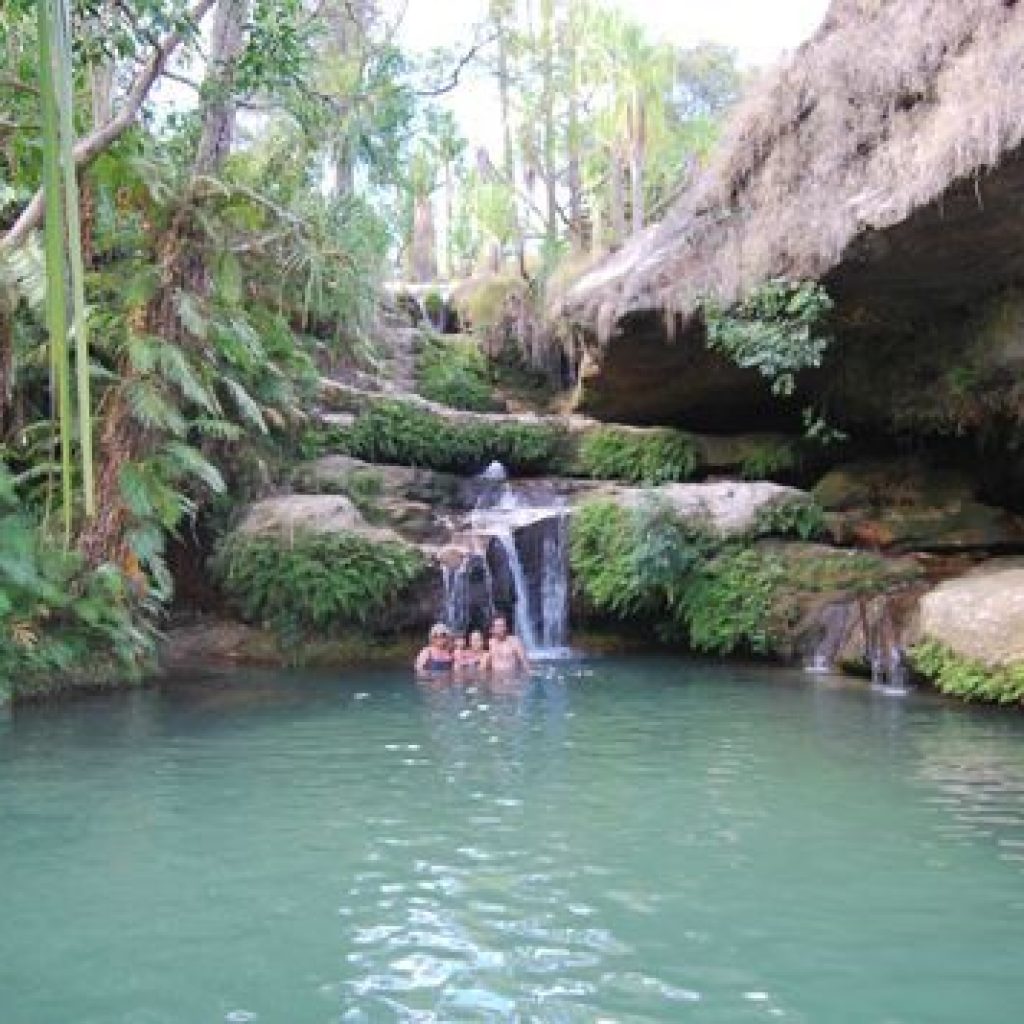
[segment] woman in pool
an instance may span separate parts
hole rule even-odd
[[[431,675],[439,673],[449,673],[453,670],[455,662],[452,647],[450,630],[442,623],[436,623],[430,628],[428,645],[421,649],[414,663],[415,671],[419,674]]]
[[[482,631],[474,630],[469,635],[468,646],[456,651],[455,660],[456,670],[462,672],[487,672],[490,667],[490,657],[487,651]]]

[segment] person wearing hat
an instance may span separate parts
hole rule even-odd
[[[421,650],[415,659],[415,672],[422,674],[430,674],[452,672],[454,664],[454,659],[451,641],[451,633],[447,626],[442,623],[436,623],[430,628],[428,645]]]

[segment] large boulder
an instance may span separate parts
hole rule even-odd
[[[937,641],[959,656],[994,668],[1024,663],[1024,558],[991,560],[963,576],[942,582],[922,598],[920,606],[920,629],[923,639]]]
[[[810,495],[798,489],[764,481],[719,481],[699,483],[674,483],[652,488],[625,488],[607,489],[604,493],[629,506],[635,506],[644,501],[656,500],[667,503],[680,519],[705,526],[721,537],[736,537],[754,533],[760,521],[770,510],[792,502],[805,503],[810,502]]]
[[[978,322],[978,315],[1001,290],[1024,285],[1024,147],[1024,78],[1014,72],[1024,60],[1024,6],[1018,3],[906,0],[871,3],[835,1],[817,34],[765,79],[735,114],[712,160],[659,224],[635,236],[608,260],[585,273],[565,295],[558,316],[572,328],[575,361],[582,367],[578,406],[595,414],[700,427],[726,409],[733,427],[749,428],[784,416],[756,376],[728,365],[706,349],[703,311],[709,298],[727,308],[770,279],[819,280],[836,304],[828,328],[835,338],[821,372],[803,375],[796,410],[811,401],[829,406],[851,427],[901,432],[931,424],[946,434],[994,425],[1005,410],[1017,416],[1019,373],[1011,372],[1024,334],[1009,320],[1001,332]],[[989,362],[973,346],[982,334],[999,341],[1001,356]]]
[[[252,535],[278,535],[286,538],[298,532],[328,533],[351,532],[380,539],[389,539],[388,532],[369,526],[352,501],[342,495],[321,495],[291,494],[262,499],[249,507],[238,528],[241,533]]]

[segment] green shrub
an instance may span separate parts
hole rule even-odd
[[[697,450],[691,437],[685,433],[667,428],[642,432],[606,427],[585,435],[580,445],[578,460],[579,471],[584,475],[600,479],[618,480],[651,485],[688,479],[693,476],[698,464]]]
[[[1024,700],[1024,663],[1001,667],[990,667],[980,662],[958,655],[947,646],[937,641],[927,640],[913,647],[908,653],[911,664],[916,671],[933,682],[941,692],[970,700],[974,699],[1002,703],[1018,703]]]
[[[424,558],[417,549],[394,541],[375,541],[353,533],[325,534],[297,533],[288,543],[279,538],[232,534],[220,546],[213,561],[213,572],[247,621],[269,624],[285,638],[296,639],[307,633],[324,635],[346,625],[374,625],[380,616],[425,569]]]
[[[586,503],[573,515],[570,537],[570,560],[575,588],[593,611],[615,618],[626,619],[642,616],[665,621],[671,620],[683,603],[689,576],[715,546],[706,529],[681,521],[667,504],[652,499],[633,509],[625,509],[610,501],[598,500]]]
[[[727,542],[712,536],[704,525],[681,521],[668,504],[651,501],[631,510],[603,500],[584,504],[572,517],[570,555],[574,589],[593,613],[620,620],[646,620],[662,638],[686,636],[694,649],[711,653],[729,653],[740,649],[756,653],[769,653],[778,641],[773,626],[778,595],[787,571],[781,559],[737,541]]]
[[[758,509],[755,519],[754,533],[760,537],[773,536],[781,537],[796,536],[803,540],[809,540],[821,536],[825,530],[825,512],[813,498],[801,496],[794,496],[783,500],[763,505]]]
[[[473,411],[490,411],[496,408],[489,381],[487,363],[476,341],[470,338],[446,338],[430,335],[426,340],[417,360],[418,392],[425,397],[454,408]]]
[[[725,654],[741,649],[760,654],[771,653],[778,640],[771,628],[772,614],[778,590],[787,573],[781,561],[756,549],[732,545],[696,571],[686,590],[683,613],[692,645],[702,652]]]
[[[344,429],[330,427],[322,431],[307,432],[300,446],[318,455],[330,452],[342,452],[371,462],[409,465],[462,474],[477,473],[493,460],[502,462],[511,473],[528,475],[557,469],[564,459],[566,439],[562,430],[544,424],[474,421],[455,422],[410,404],[396,401],[381,401],[360,415],[352,427]]]
[[[800,462],[799,454],[793,442],[778,441],[758,444],[743,460],[740,466],[741,476],[747,480],[770,480],[787,477],[799,468]]]
[[[64,551],[58,542],[46,536],[19,509],[9,474],[0,464],[0,703],[11,697],[40,693],[74,684],[96,685],[136,679],[151,665],[155,650],[154,633],[140,623],[138,600],[121,571],[111,564],[89,569],[77,553]]]

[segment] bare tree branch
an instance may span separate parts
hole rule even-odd
[[[412,91],[414,96],[425,98],[436,97],[452,91],[458,86],[461,74],[481,50],[485,48],[498,39],[498,34],[494,33],[480,40],[464,53],[452,70],[447,81],[430,88]]]
[[[85,166],[121,136],[133,123],[156,81],[165,71],[170,58],[184,40],[184,32],[177,30],[168,34],[156,47],[131,87],[120,111],[104,124],[91,132],[76,143],[73,152],[76,169]],[[3,236],[0,244],[15,248],[42,222],[44,211],[43,192],[40,188],[9,230]],[[196,25],[214,5],[217,0],[197,0],[189,13],[189,20]]]

